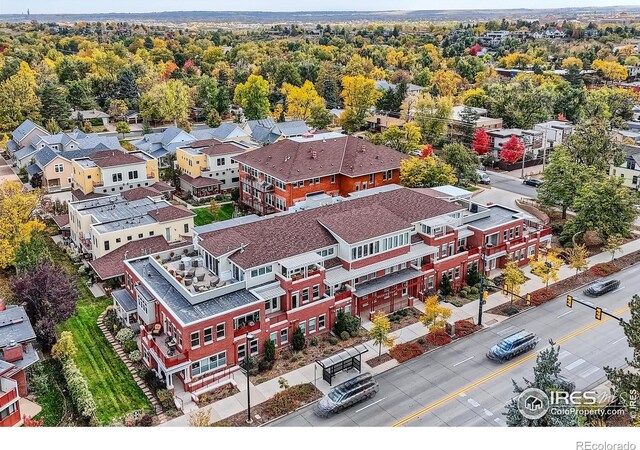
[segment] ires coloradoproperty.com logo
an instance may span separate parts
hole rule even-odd
[[[555,391],[548,394],[537,388],[527,388],[520,393],[516,400],[517,407],[521,414],[526,418],[530,420],[536,420],[541,418],[550,412],[555,415],[563,414],[592,415],[600,415],[604,414],[604,409],[596,407],[599,405],[618,406],[620,407],[608,410],[607,414],[623,414],[627,411],[615,401],[615,397],[606,393],[599,394],[594,391],[575,391],[571,392],[561,391]],[[637,392],[634,390],[631,394],[634,400],[633,402],[625,402],[633,417],[635,415],[635,411]]]

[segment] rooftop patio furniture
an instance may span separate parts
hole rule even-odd
[[[155,323],[152,330],[152,334],[153,336],[157,336],[161,334],[162,330],[162,325],[159,323]]]
[[[185,286],[189,286],[192,285],[193,279],[188,277],[186,277],[185,276],[184,281]]]
[[[180,262],[178,266],[178,269],[184,271],[185,269],[185,264],[184,262]]]
[[[202,282],[204,280],[205,274],[206,273],[202,272],[196,275],[197,280],[200,282]]]

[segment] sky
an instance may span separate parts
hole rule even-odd
[[[481,2],[477,0],[448,0],[444,2],[429,0],[317,0],[311,2],[302,2],[298,0],[236,0],[229,2],[218,0],[101,0],[92,1],[63,0],[0,0],[0,14],[22,14],[29,8],[31,13],[97,13],[120,12],[196,11],[275,11],[372,10],[460,9],[553,8],[576,6],[595,6],[640,5],[640,0],[485,0]]]

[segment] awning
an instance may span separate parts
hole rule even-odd
[[[407,268],[397,272],[378,278],[372,280],[364,283],[358,284],[352,292],[355,297],[361,297],[398,284],[424,275],[421,271],[414,268]]]
[[[469,228],[466,228],[458,230],[458,238],[461,239],[468,237],[470,237],[474,235],[474,232],[468,229]]]
[[[347,270],[342,267],[325,271],[325,284],[332,286],[340,284],[364,275],[386,269],[387,268],[426,256],[435,254],[438,250],[437,248],[423,243],[412,245],[408,253],[376,263],[354,270]]]
[[[507,253],[506,249],[502,251],[500,251],[488,256],[486,256],[486,260],[491,260],[496,259],[500,257],[505,256]]]
[[[252,290],[253,293],[264,299],[270,299],[281,296],[286,294],[286,291],[277,283],[273,283],[266,286],[263,286]]]
[[[359,344],[352,347],[349,347],[343,350],[336,354],[321,360],[316,361],[321,367],[326,368],[336,365],[367,352],[368,351],[367,347],[363,344]]]
[[[309,252],[299,255],[293,256],[288,258],[282,259],[278,261],[281,265],[289,269],[293,269],[313,264],[317,264],[322,261],[322,257],[314,252]]]
[[[136,311],[136,302],[127,290],[123,289],[121,290],[117,290],[112,292],[112,296],[116,301],[123,309],[127,313]]]

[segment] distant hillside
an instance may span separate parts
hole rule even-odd
[[[463,21],[514,18],[530,19],[592,17],[597,16],[602,17],[623,14],[635,15],[640,14],[640,6],[620,6],[618,7],[581,7],[550,9],[514,9],[492,10],[431,10],[409,11],[303,11],[299,12],[233,11],[216,12],[204,11],[185,11],[142,13],[68,14],[37,14],[37,10],[28,16],[0,14],[0,22],[22,22],[35,20],[43,23],[60,22],[137,22],[172,23],[177,24],[194,22],[259,24],[288,23],[321,23],[370,22],[445,21]]]

